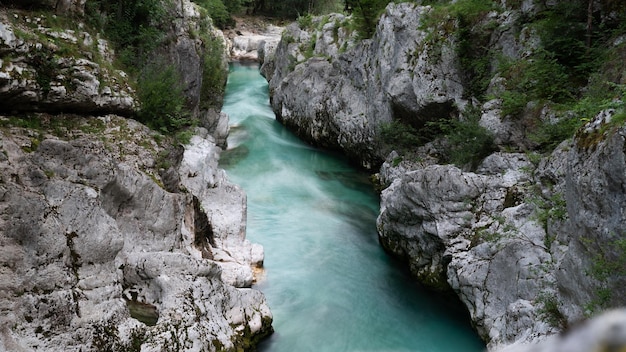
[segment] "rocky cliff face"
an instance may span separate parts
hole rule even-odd
[[[2,11],[0,15],[0,53],[2,57],[0,63],[0,109],[13,112],[30,111],[94,113],[114,113],[129,116],[137,106],[135,95],[125,74],[112,68],[111,61],[113,56],[107,42],[81,29],[52,28],[50,23],[52,15],[36,15],[26,12]]]
[[[356,41],[356,35],[346,24],[348,20],[340,14],[314,19],[309,27],[302,28],[296,23],[286,28],[273,60],[263,65],[275,65],[275,71],[265,73],[269,77],[272,106],[279,120],[290,127],[301,137],[317,145],[342,150],[353,159],[368,168],[376,167],[385,158],[376,137],[382,123],[390,122],[394,116],[418,127],[441,116],[457,114],[459,106],[465,105],[460,74],[456,66],[456,58],[452,39],[445,39],[436,53],[425,49],[427,33],[416,26],[429,8],[406,3],[388,7],[382,17],[372,40]]]
[[[262,294],[249,288],[252,278],[250,266],[262,264],[262,250],[256,248],[255,257],[250,256],[253,247],[243,239],[241,214],[245,214],[245,197],[237,187],[229,183],[216,167],[217,148],[211,140],[195,137],[185,152],[181,166],[182,186],[187,186],[187,192],[173,193],[164,190],[158,183],[158,155],[163,152],[150,130],[130,120],[109,115],[101,118],[63,118],[55,123],[66,128],[66,137],[53,136],[54,131],[41,130],[35,140],[30,135],[33,130],[13,127],[2,129],[2,232],[3,250],[2,345],[6,351],[32,350],[67,351],[90,350],[159,350],[233,350],[242,346],[250,346],[256,338],[270,331],[271,316]],[[230,209],[241,215],[235,221],[219,220],[214,209]],[[196,193],[195,179],[205,181],[211,192]],[[227,196],[240,199],[236,206],[221,206],[230,202]],[[202,205],[210,203],[213,211],[205,211]]]
[[[163,30],[167,36],[155,55],[173,65],[180,75],[186,99],[186,108],[191,113],[191,117],[199,119],[200,124],[207,129],[216,139],[218,145],[225,146],[228,130],[228,116],[220,113],[223,91],[210,86],[215,85],[221,87],[225,86],[228,69],[228,57],[225,47],[227,43],[221,32],[213,26],[209,18],[195,5],[189,1],[174,1],[167,7],[168,15],[172,22],[163,25]]]
[[[612,120],[615,110],[605,110],[579,131],[574,140],[566,141],[548,155],[510,152],[535,147],[535,142],[528,139],[529,115],[513,116],[503,112],[502,92],[507,84],[505,76],[493,72],[486,90],[490,99],[483,102],[472,96],[472,80],[459,55],[459,35],[450,35],[460,23],[444,18],[436,30],[426,28],[424,21],[434,8],[407,4],[389,4],[382,16],[372,39],[360,41],[347,32],[343,17],[335,15],[314,19],[311,24],[293,24],[286,29],[274,55],[264,62],[265,75],[269,80],[272,105],[279,119],[302,137],[318,145],[342,150],[365,167],[375,168],[384,159],[378,177],[383,187],[378,227],[380,242],[389,252],[405,261],[418,280],[435,290],[456,294],[468,309],[475,327],[491,349],[541,340],[585,319],[601,310],[626,304],[620,292],[625,276],[626,253],[622,237],[624,189],[624,127]],[[499,150],[473,167],[440,164],[448,140],[436,140],[404,154],[383,149],[379,139],[381,126],[395,120],[416,129],[430,128],[432,122],[470,118],[471,110],[477,111],[478,122],[492,133]],[[521,18],[537,13],[546,3],[528,1],[485,14],[477,23],[490,23],[483,45],[514,61],[532,55],[539,46],[539,38],[532,26],[519,28]],[[526,105],[544,120],[554,118],[548,106]]]
[[[220,133],[199,128],[187,146],[171,146],[171,139],[121,115],[132,114],[137,105],[129,76],[112,68],[113,53],[105,40],[79,29],[52,29],[49,16],[0,8],[0,111],[0,214],[0,283],[0,351],[234,351],[253,348],[258,340],[271,332],[271,314],[262,294],[251,288],[255,269],[263,265],[263,249],[245,240],[246,195],[217,168],[220,138],[225,138],[226,128]],[[178,58],[186,57],[200,66],[203,57],[187,52],[185,34],[178,33],[180,40],[169,53]],[[180,9],[195,9],[191,3],[182,0]]]

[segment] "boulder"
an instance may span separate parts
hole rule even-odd
[[[570,330],[559,336],[555,336],[542,343],[532,344],[519,344],[508,346],[496,351],[503,352],[576,352],[601,351],[618,351],[626,347],[626,311],[622,309],[610,311],[605,313]]]
[[[492,346],[509,343],[519,340],[530,341],[558,331],[559,325],[542,317],[543,302],[539,297],[548,297],[553,294],[554,275],[550,250],[546,244],[547,233],[534,216],[535,207],[524,198],[523,192],[532,182],[532,165],[524,154],[496,153],[485,159],[475,173],[463,171],[452,165],[429,165],[399,173],[387,170],[387,175],[393,179],[391,185],[382,192],[381,211],[377,221],[380,241],[384,248],[407,262],[412,273],[425,285],[440,292],[455,293],[465,305],[479,334]]]

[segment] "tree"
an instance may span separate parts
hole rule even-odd
[[[381,15],[389,1],[385,0],[351,0],[350,2],[353,7],[353,15],[359,34],[364,38],[370,38],[373,34],[378,21],[379,16]]]

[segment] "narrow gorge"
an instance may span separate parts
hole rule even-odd
[[[364,351],[622,351],[626,345],[626,297],[621,292],[626,282],[626,127],[626,8],[621,1],[597,0],[552,1],[424,0],[390,3],[380,0],[326,1],[266,0],[1,0],[0,13],[0,351]],[[258,14],[277,16],[269,25]]]
[[[278,120],[310,144],[344,152],[354,163],[375,172],[382,191],[377,227],[380,244],[390,253],[403,261],[417,280],[434,291],[458,296],[470,313],[473,325],[490,349],[537,350],[544,347],[531,345],[549,338],[544,350],[559,350],[561,341],[572,350],[591,351],[608,344],[624,345],[623,311],[597,323],[595,332],[561,338],[557,334],[609,308],[623,307],[624,257],[623,235],[625,190],[624,135],[624,32],[619,24],[624,8],[600,2],[586,4],[530,1],[516,2],[459,1],[392,4],[385,7],[370,39],[364,39],[350,24],[353,18],[338,14],[304,18],[288,26],[274,52],[265,54],[262,71],[269,81],[271,102]],[[589,62],[584,56],[573,58],[558,50],[583,40],[585,31],[602,45],[604,62]],[[596,20],[613,29],[594,33]],[[578,15],[565,9],[580,4]]]
[[[231,70],[223,109],[229,116],[232,125],[228,150],[222,154],[221,161],[229,176],[245,190],[248,197],[247,237],[265,247],[264,275],[255,286],[265,294],[274,317],[274,335],[260,345],[260,351],[284,352],[295,351],[436,351],[482,351],[485,347],[472,330],[466,315],[447,299],[437,298],[415,283],[403,269],[382,250],[377,241],[375,223],[379,208],[379,199],[365,173],[350,166],[345,159],[336,154],[313,148],[299,140],[276,121],[267,97],[267,84],[258,71],[258,65],[247,66],[235,65]]]

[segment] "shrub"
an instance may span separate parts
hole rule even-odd
[[[223,42],[219,39],[209,34],[202,38],[205,45],[205,49],[202,66],[201,108],[206,109],[212,106],[220,105],[227,79],[228,72],[224,67],[222,56],[224,52]]]
[[[164,133],[172,133],[189,124],[188,114],[185,110],[185,99],[179,75],[173,66],[167,66],[157,63],[152,63],[143,71],[139,78],[138,95],[141,103],[141,107],[138,114],[138,120],[154,129]]]
[[[380,140],[386,149],[397,149],[400,153],[405,153],[412,150],[425,142],[419,135],[417,130],[411,126],[403,122],[396,120],[390,122],[381,124],[379,133],[380,137]]]
[[[493,135],[479,124],[480,114],[470,108],[470,114],[463,120],[450,119],[448,120],[440,120],[433,123],[440,129],[447,140],[448,144],[445,151],[444,157],[445,161],[456,165],[462,168],[468,167],[472,169],[476,168],[480,162],[487,156],[497,150],[494,142]]]
[[[586,246],[592,258],[590,266],[586,272],[586,274],[596,280],[597,284],[594,297],[586,306],[587,314],[592,314],[600,309],[605,309],[609,307],[616,291],[615,283],[621,281],[626,275],[626,238],[621,234],[611,234],[610,241],[603,246],[599,243],[594,243],[595,241],[589,238],[581,238],[581,243]]]
[[[369,38],[374,34],[378,20],[387,5],[391,1],[383,0],[356,0],[353,9],[353,19],[360,38]]]
[[[148,56],[160,43],[164,37],[163,32],[158,29],[157,24],[166,22],[166,12],[160,0],[115,0],[111,1],[105,0],[91,0],[86,3],[86,15],[90,23],[103,29],[107,37],[113,42],[119,58],[127,69],[135,70],[148,60]]]
[[[502,101],[502,112],[504,116],[508,115],[515,116],[519,115],[530,101],[549,101],[559,103],[569,102],[573,100],[575,93],[572,88],[566,69],[558,63],[551,53],[544,50],[540,50],[528,59],[512,61],[501,60],[499,67],[502,75],[506,80],[506,91],[501,95]]]
[[[231,13],[227,7],[222,0],[193,0],[193,1],[207,10],[215,25],[220,28],[223,29],[234,26],[235,22],[233,18],[231,17]],[[231,8],[234,9],[237,7],[233,5]]]

